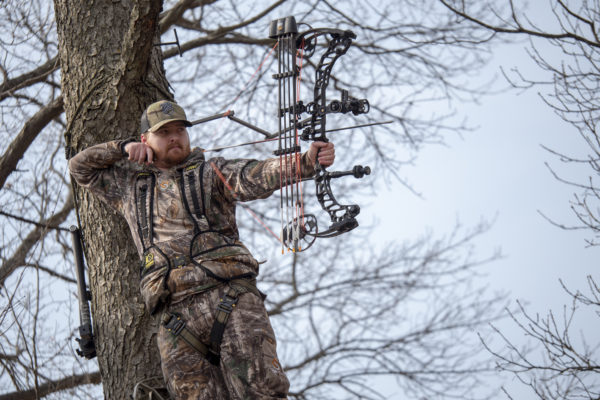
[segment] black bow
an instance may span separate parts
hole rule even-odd
[[[286,177],[281,190],[282,222],[282,243],[295,252],[305,250],[313,244],[316,238],[333,237],[349,231],[357,227],[358,223],[355,217],[360,213],[360,208],[357,204],[345,205],[339,203],[333,194],[330,183],[331,179],[351,175],[358,179],[370,174],[370,167],[357,165],[348,171],[328,171],[317,162],[315,179],[317,200],[330,217],[331,225],[325,231],[319,231],[316,217],[312,214],[304,214],[301,210],[301,192],[299,175],[294,178],[293,171],[286,171],[299,162],[300,147],[297,140],[329,142],[326,133],[326,115],[332,113],[340,113],[357,115],[367,113],[370,108],[368,99],[357,99],[348,95],[348,90],[342,90],[340,99],[327,102],[326,91],[334,64],[342,56],[346,53],[356,36],[352,31],[336,29],[312,29],[299,33],[295,19],[291,16],[270,22],[269,37],[278,40],[278,71],[273,77],[278,81],[279,125],[279,146],[275,154],[280,156],[285,165],[282,169]],[[298,83],[302,68],[297,61],[307,59],[316,54],[318,38],[325,38],[325,51],[321,56],[316,70],[313,100],[306,104],[298,99]],[[291,206],[293,213],[291,218],[287,215],[287,225],[283,221]],[[295,157],[297,163],[287,162]]]

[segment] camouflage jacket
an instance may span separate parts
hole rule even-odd
[[[152,165],[146,166],[128,161],[122,149],[126,141],[113,141],[93,146],[79,153],[69,161],[70,172],[78,184],[86,188],[124,216],[129,226],[142,263],[141,272],[141,292],[148,309],[153,314],[165,301],[178,301],[190,294],[196,293],[215,282],[258,274],[258,263],[240,240],[235,217],[236,202],[266,198],[280,187],[279,159],[275,158],[262,161],[243,159],[226,160],[222,158],[205,159],[202,150],[195,148],[185,161],[167,171],[162,171]],[[314,169],[305,153],[301,159],[301,173],[304,178],[314,175]]]

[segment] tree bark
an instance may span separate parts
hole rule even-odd
[[[124,0],[118,1],[54,0],[59,44],[59,56],[62,75],[62,91],[67,122],[66,143],[78,151],[97,143],[139,135],[139,117],[147,105],[159,99],[172,97],[168,90],[160,48],[152,45],[159,41],[158,18],[163,2],[158,0]],[[144,309],[139,292],[139,259],[124,220],[85,190],[78,188],[76,192],[82,224],[89,272],[94,333],[105,399],[123,400],[130,397],[136,383],[147,378],[161,375],[159,357],[155,342],[156,327]]]

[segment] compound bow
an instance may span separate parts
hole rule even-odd
[[[346,53],[356,35],[349,30],[331,29],[310,29],[299,34],[295,18],[291,16],[271,21],[268,37],[278,40],[278,73],[273,75],[278,83],[279,146],[275,154],[279,156],[282,163],[281,171],[283,177],[281,183],[282,244],[295,251],[307,250],[317,238],[333,237],[349,231],[357,227],[358,223],[355,217],[360,213],[360,208],[357,204],[346,205],[340,204],[333,194],[330,183],[332,179],[350,175],[360,178],[371,173],[370,167],[357,165],[348,171],[328,171],[317,162],[315,180],[317,198],[321,206],[331,219],[331,224],[328,229],[319,232],[316,217],[312,214],[303,214],[301,187],[297,185],[300,181],[300,149],[299,140],[329,142],[326,133],[326,115],[332,113],[351,113],[357,115],[366,113],[370,110],[369,102],[365,99],[357,99],[349,96],[347,90],[342,90],[341,99],[327,103],[326,92],[333,66],[338,59]],[[313,56],[317,48],[317,39],[322,37],[328,42],[316,68],[314,100],[306,104],[299,100],[299,94],[302,60]],[[288,223],[284,224],[284,194],[286,210],[292,209],[293,216],[286,215]],[[300,119],[303,113],[309,114],[306,118]]]

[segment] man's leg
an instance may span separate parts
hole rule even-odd
[[[252,399],[270,400],[287,398],[289,382],[277,358],[275,337],[264,306],[263,300],[253,293],[243,293],[230,315],[225,329],[221,346],[221,366],[224,380],[232,400]]]
[[[253,293],[243,293],[230,315],[225,329],[221,346],[221,358],[220,369],[207,361],[197,350],[190,346],[180,337],[174,338],[162,325],[159,330],[158,339],[164,377],[172,396],[177,400],[223,400],[286,399],[289,386],[289,382],[279,363],[276,352],[276,341],[262,299]],[[226,286],[193,296],[168,307],[168,311],[179,314],[186,323],[186,327],[204,343],[208,345],[217,305],[227,289]]]
[[[160,324],[157,340],[161,358],[161,364],[164,377],[171,395],[176,400],[229,400],[229,396],[220,369],[207,361],[202,354],[185,342],[181,336],[175,337]],[[187,328],[200,338],[207,340],[213,321],[214,296],[209,292],[188,298],[177,304],[168,307],[168,311],[180,314],[182,318],[186,323]]]

